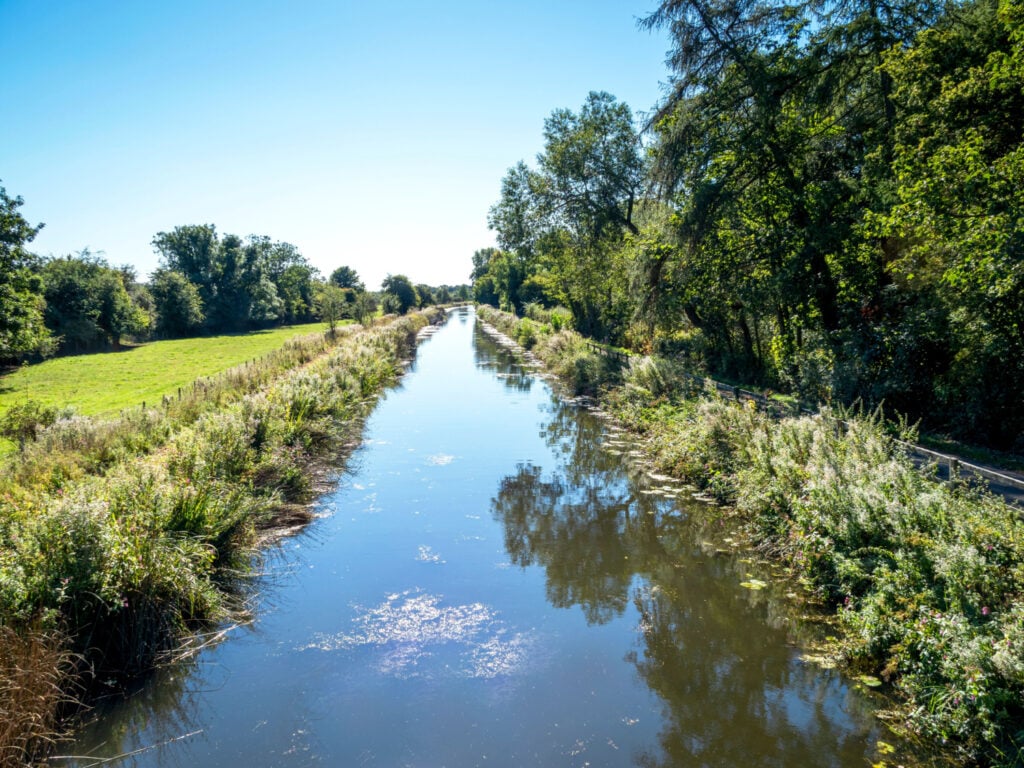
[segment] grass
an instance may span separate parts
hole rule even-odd
[[[106,416],[143,403],[152,404],[203,377],[208,377],[278,349],[290,338],[325,331],[325,323],[312,323],[241,334],[160,341],[128,347],[121,351],[54,358],[34,365],[25,366],[0,378],[0,415],[17,402],[31,400],[59,408],[72,407],[77,414],[88,416]]]

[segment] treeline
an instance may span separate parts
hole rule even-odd
[[[214,225],[189,225],[158,233],[151,243],[160,257],[160,265],[147,283],[140,282],[131,266],[112,267],[101,256],[85,251],[70,256],[42,258],[26,250],[42,225],[32,226],[18,212],[23,200],[9,196],[0,187],[0,364],[58,352],[73,353],[118,347],[124,339],[139,340],[228,333],[323,320],[332,326],[344,319],[363,321],[380,309],[404,315],[409,309],[469,298],[469,287],[415,285],[404,275],[387,276],[380,293],[367,292],[356,271],[346,265],[336,269],[326,281],[293,245],[261,236],[219,235]]]
[[[530,303],[568,308],[578,331],[634,349],[678,356],[723,375],[796,391],[810,400],[876,403],[923,420],[926,427],[1006,449],[1024,450],[1024,144],[1024,5],[1018,0],[975,0],[945,3],[857,1],[846,3],[743,0],[666,0],[640,25],[668,30],[672,43],[667,94],[640,131],[629,108],[606,93],[591,93],[579,112],[557,109],[544,124],[544,149],[533,168],[522,162],[508,171],[489,219],[501,248],[479,250],[472,259],[475,298],[522,314]]]

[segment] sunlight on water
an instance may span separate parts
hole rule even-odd
[[[375,665],[380,674],[402,678],[451,675],[474,678],[491,678],[513,674],[527,662],[532,642],[531,638],[523,633],[511,632],[491,609],[481,603],[449,606],[444,604],[441,596],[407,591],[388,596],[384,602],[373,608],[354,606],[353,631],[331,635],[317,634],[309,644],[298,650],[340,651],[369,647],[379,652]],[[454,652],[457,662],[452,664],[451,657]]]

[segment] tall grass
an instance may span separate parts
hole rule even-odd
[[[60,636],[28,628],[19,632],[7,626],[0,626],[0,768],[19,768],[30,763],[33,758],[53,745],[56,731],[56,715],[60,706],[68,698],[63,686],[66,672],[70,665],[70,657],[63,649]]]
[[[668,360],[633,361],[619,385],[605,378],[602,404],[619,420],[644,437],[656,470],[691,482],[721,502],[732,505],[749,530],[751,542],[788,564],[794,576],[836,613],[844,632],[833,650],[849,669],[879,678],[901,702],[904,722],[964,761],[1004,766],[1024,765],[1024,526],[1019,511],[983,490],[960,483],[937,483],[909,461],[879,414],[824,411],[817,415],[775,420],[752,406],[696,396]],[[552,343],[534,349],[558,370],[571,369],[575,353]],[[499,318],[507,335],[516,336],[515,319]]]
[[[39,441],[11,460],[0,489],[0,631],[0,658],[24,656],[18,645],[30,626],[48,637],[65,637],[55,652],[75,654],[78,685],[87,687],[102,680],[139,674],[179,643],[184,634],[227,616],[234,602],[233,589],[263,531],[279,522],[283,511],[294,521],[294,504],[309,498],[314,467],[339,455],[353,442],[381,390],[396,381],[427,317],[421,313],[332,340],[295,342],[261,367],[236,371],[171,402],[106,422],[78,418],[59,422],[41,432]],[[38,680],[6,676],[0,685],[27,695],[13,695],[14,706],[61,669],[40,663]],[[0,752],[37,739],[29,729],[15,728],[0,741]]]

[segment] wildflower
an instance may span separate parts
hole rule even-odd
[[[983,616],[988,616],[990,612],[990,610],[988,606],[984,606],[981,608],[981,612]]]

